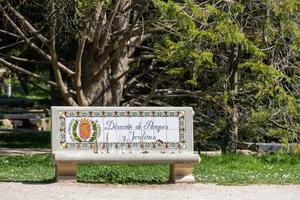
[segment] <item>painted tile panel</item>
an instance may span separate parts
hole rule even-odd
[[[182,148],[185,141],[185,126],[184,111],[82,111],[69,111],[65,112],[60,112],[60,129],[59,136],[62,148],[73,149],[88,149],[92,148],[93,144],[97,143],[99,148],[106,149],[107,152],[111,152],[117,149],[121,152],[125,149],[130,149],[137,151],[140,149],[148,149],[152,150],[164,148]]]

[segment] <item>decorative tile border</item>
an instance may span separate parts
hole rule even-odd
[[[84,142],[76,143],[66,143],[66,118],[71,117],[179,117],[179,142],[144,142],[122,143],[98,143],[98,149],[103,149],[107,151],[124,149],[129,150],[127,149],[133,150],[137,149],[144,150],[175,149],[185,149],[186,147],[185,142],[186,138],[185,131],[185,118],[184,111],[67,111],[59,113],[60,125],[60,133],[59,133],[61,148],[74,150],[78,149],[82,150],[87,149],[91,149],[95,143]]]
[[[180,117],[184,118],[184,111],[67,111],[65,112],[60,112],[60,118],[71,117]]]

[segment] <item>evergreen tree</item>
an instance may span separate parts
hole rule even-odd
[[[189,74],[185,82],[189,88],[201,90],[201,100],[206,103],[199,103],[199,111],[206,117],[202,119],[211,121],[210,128],[204,131],[215,131],[223,134],[223,150],[227,152],[236,152],[239,139],[239,131],[244,131],[250,134],[259,131],[262,135],[271,134],[283,134],[290,139],[299,139],[299,132],[296,100],[299,94],[299,51],[300,43],[299,12],[300,2],[296,0],[287,0],[277,1],[273,0],[257,1],[250,0],[242,1],[195,1],[191,0],[175,1],[167,1],[155,0],[155,4],[162,14],[165,23],[160,25],[169,32],[156,47],[156,52],[162,62],[169,63],[168,73],[180,77],[184,74]]]

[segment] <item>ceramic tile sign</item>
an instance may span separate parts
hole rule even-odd
[[[186,147],[186,113],[185,109],[174,108],[162,109],[157,108],[153,109],[148,108],[143,110],[140,108],[129,108],[122,110],[122,107],[109,109],[109,107],[104,110],[98,110],[90,109],[86,108],[82,110],[61,109],[58,113],[59,117],[59,136],[60,148],[67,149],[90,149],[96,146],[99,151],[108,152],[107,149],[114,150],[135,150],[146,149],[154,151],[164,149],[175,149],[184,150]]]
[[[200,161],[199,155],[194,152],[193,145],[193,109],[190,107],[82,107],[60,106],[52,106],[51,111],[52,124],[51,145],[52,155],[54,160],[57,180],[76,180],[76,169],[77,163],[99,163],[103,164],[142,163],[158,163],[170,164],[170,182],[193,183],[195,180],[192,174],[194,164]]]

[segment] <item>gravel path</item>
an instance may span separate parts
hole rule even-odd
[[[192,199],[199,200],[203,199],[208,200],[214,200],[218,199],[223,200],[291,200],[300,200],[300,185],[288,185],[284,186],[276,185],[260,185],[238,186],[220,186],[209,184],[189,184],[167,185],[115,185],[89,184],[65,182],[47,184],[15,183],[8,182],[6,183],[0,183],[0,200],[7,200],[28,199],[32,200],[39,199],[45,200],[74,199],[86,200],[93,199],[99,199],[103,200],[110,199],[124,199],[128,200],[132,199],[141,200],[147,199],[155,200],[166,199],[179,200]]]

